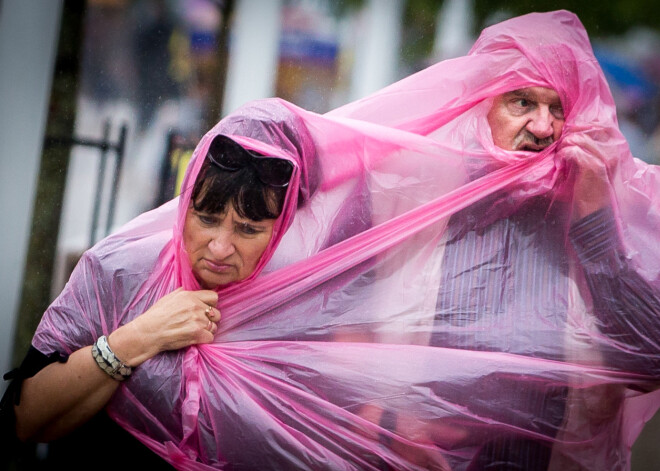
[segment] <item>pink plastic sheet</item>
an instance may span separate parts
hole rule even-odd
[[[277,99],[252,102],[224,119],[200,141],[189,166],[181,197],[135,219],[84,254],[67,287],[46,313],[32,343],[43,352],[70,353],[144,312],[155,300],[178,287],[198,289],[181,245],[181,227],[193,182],[212,137],[224,133],[253,149],[292,160],[297,167],[275,235],[253,278],[220,290],[222,320],[214,343],[159,355],[140,366],[106,406],[112,418],[179,469],[474,470],[497,461],[515,469],[630,469],[630,445],[659,405],[660,325],[658,169],[633,158],[617,125],[615,105],[581,23],[573,14],[563,11],[517,17],[484,30],[469,55],[437,64],[373,95],[320,116]],[[567,115],[560,140],[540,153],[504,151],[494,146],[485,116],[494,95],[531,85],[557,89]],[[575,179],[587,171],[608,194],[607,207],[579,221],[573,217]]]

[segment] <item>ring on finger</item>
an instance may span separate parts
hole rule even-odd
[[[213,323],[210,319],[206,328],[206,330],[207,330],[211,332],[212,332]]]
[[[211,306],[207,306],[206,310],[205,308],[205,313],[206,317],[210,320],[212,319],[212,308]]]

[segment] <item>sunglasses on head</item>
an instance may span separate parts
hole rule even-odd
[[[284,159],[271,157],[265,157],[250,151],[244,148],[228,138],[219,135],[212,143],[207,155],[211,163],[225,171],[231,172],[235,172],[247,166],[253,167],[260,181],[265,184],[274,187],[285,187],[289,185],[293,170],[293,164],[289,161]]]

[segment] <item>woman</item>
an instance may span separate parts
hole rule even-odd
[[[139,217],[88,251],[77,266],[66,288],[45,314],[33,340],[33,345],[3,401],[6,414],[12,397],[15,403],[16,433],[20,440],[50,441],[77,429],[110,403],[122,384],[132,384],[130,394],[139,396],[142,382],[177,374],[184,347],[212,342],[221,314],[216,307],[219,291],[256,277],[269,259],[291,221],[296,207],[309,196],[310,189],[306,165],[314,155],[312,143],[301,122],[283,107],[272,103],[247,107],[222,121],[202,138],[193,155],[178,199]]]

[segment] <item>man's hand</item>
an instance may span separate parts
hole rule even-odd
[[[573,197],[573,213],[575,221],[581,219],[596,211],[610,205],[610,191],[608,181],[607,173],[604,168],[596,169],[584,166],[580,167],[574,167],[575,179]]]
[[[560,150],[559,154],[569,167],[569,181],[573,182],[572,200],[573,204],[573,219],[578,220],[590,214],[611,204],[609,175],[614,169],[615,161],[609,162],[599,154],[599,146],[589,136],[581,137],[579,144],[565,143]]]

